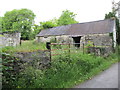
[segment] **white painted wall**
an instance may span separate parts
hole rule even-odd
[[[114,23],[113,34],[113,45],[115,49],[116,46],[116,24],[114,19]]]

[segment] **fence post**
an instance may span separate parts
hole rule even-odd
[[[46,48],[47,48],[50,54],[49,53],[50,57],[50,63],[51,61],[51,43],[49,42],[46,43]]]
[[[50,51],[50,63],[51,61],[51,57],[52,59],[51,52],[51,48]],[[50,45],[51,45],[51,44],[50,43]]]
[[[96,54],[95,51],[95,44],[93,42],[93,46],[94,56]]]
[[[57,44],[59,48],[59,45],[61,50],[62,48],[62,44]],[[62,56],[60,53],[60,60]],[[61,53],[63,53],[62,51]]]
[[[22,42],[20,38],[20,47],[22,44]]]
[[[70,58],[70,42],[69,44],[69,60]]]
[[[83,44],[83,55],[84,53],[84,42]]]

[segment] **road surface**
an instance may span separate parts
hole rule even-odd
[[[120,82],[120,78],[118,78],[118,72],[119,72],[118,69],[118,65],[120,68],[120,63],[115,63],[117,64],[114,64],[108,69],[104,71],[100,74],[94,77],[90,80],[86,81],[83,83],[75,87],[76,88],[118,88],[118,85],[120,87],[118,84],[118,79],[119,79]]]

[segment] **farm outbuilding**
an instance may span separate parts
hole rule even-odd
[[[5,46],[16,46],[20,44],[21,33],[17,31],[6,31],[8,32],[4,32],[0,33],[0,46],[4,47]]]
[[[37,38],[36,36],[38,42],[53,42],[51,41],[62,43],[81,43],[79,44],[74,45],[78,47],[82,47],[83,43],[85,44],[83,45],[87,45],[90,42],[94,43],[95,46],[108,46],[112,47],[114,46],[115,48],[116,44],[116,37],[115,20],[113,19],[105,19],[107,20],[102,20],[90,22],[81,23],[73,24],[62,26],[60,26],[52,28],[46,30],[42,30],[37,36]]]

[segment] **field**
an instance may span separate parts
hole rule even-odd
[[[31,52],[39,50],[45,50],[46,48],[45,44],[43,43],[39,44],[41,43],[36,43],[36,42],[32,40],[33,41],[22,41],[21,47],[20,45],[15,47],[8,46],[0,49],[2,49],[2,52],[10,52],[8,53],[13,52]]]
[[[10,78],[4,77],[5,80],[3,80],[5,85],[4,88],[6,87],[15,88],[71,88],[78,84],[85,81],[86,80],[91,78],[95,75],[106,69],[112,65],[114,63],[118,62],[118,53],[114,53],[107,57],[97,56],[96,56],[93,54],[88,54],[84,53],[79,50],[75,50],[75,49],[70,51],[74,53],[72,53],[69,54],[69,50],[65,51],[59,51],[61,50],[56,51],[53,53],[51,54],[62,53],[64,54],[53,56],[52,59],[50,68],[42,69],[43,70],[35,68],[29,65],[22,71],[17,75],[13,77]],[[46,44],[34,44],[36,43],[32,41],[28,41],[23,43],[22,46],[12,47],[7,47],[3,48],[3,52],[5,53],[12,52],[27,52],[39,50],[46,50],[45,45]],[[8,60],[8,62],[11,58],[6,59]],[[3,59],[3,63],[5,60],[5,59]],[[4,70],[9,67],[6,67]],[[7,75],[9,74],[4,73]],[[9,55],[8,55],[9,57],[11,56]],[[52,48],[55,49],[57,48]],[[64,48],[66,48],[65,46]],[[75,53],[73,52],[77,52]],[[9,76],[11,76],[10,74]],[[6,82],[7,80],[7,84]]]

